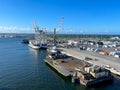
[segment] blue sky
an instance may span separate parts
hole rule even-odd
[[[60,32],[58,33],[98,33],[96,34],[102,33],[106,33],[110,34],[111,33],[115,34],[118,33],[120,34],[120,0],[0,0],[0,33],[33,33],[34,31],[32,25],[32,23],[35,19],[37,23],[37,25],[41,28],[48,28],[46,29],[50,31],[53,30],[58,25],[61,18],[64,17],[64,21],[62,25],[62,29],[58,31]]]

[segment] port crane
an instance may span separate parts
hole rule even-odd
[[[39,27],[37,27],[36,22],[35,20],[33,23],[33,26],[36,33],[39,29]]]
[[[56,35],[60,29],[64,20],[64,17],[62,17],[57,27],[55,29],[54,27],[54,32],[53,37],[55,43],[56,41]]]
[[[36,24],[36,20],[35,22],[34,20],[33,25],[35,32],[35,40],[39,43],[46,43],[47,42],[46,29],[45,30],[41,29],[39,29],[39,28]]]
[[[45,28],[45,30],[40,30],[38,26],[36,24],[36,20],[35,22],[34,20],[33,25],[35,32],[35,38],[39,43],[41,39],[41,38],[45,40],[45,38],[47,38],[45,34],[44,33],[50,33],[51,32],[47,32]],[[55,44],[56,40],[56,35],[60,29],[64,20],[64,17],[62,17],[59,23],[56,28],[54,28],[53,37],[53,41]],[[45,32],[43,33],[41,32]]]

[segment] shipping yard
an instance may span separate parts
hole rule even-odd
[[[78,83],[87,87],[90,86],[94,86],[97,84],[99,84],[105,82],[113,81],[114,75],[120,77],[120,64],[119,66],[120,60],[120,38],[118,37],[111,37],[106,39],[108,40],[104,40],[101,38],[97,39],[91,38],[77,38],[77,41],[75,38],[71,38],[71,40],[70,40],[65,37],[64,38],[65,40],[59,38],[59,41],[58,38],[56,36],[58,29],[54,29],[53,37],[51,39],[50,37],[48,38],[46,33],[44,33],[44,30],[40,30],[35,23],[34,27],[35,31],[34,43],[31,43],[31,40],[29,40],[29,46],[34,49],[38,50],[43,49],[42,47],[44,46],[45,51],[47,48],[47,52],[48,54],[44,60],[44,62],[51,66],[53,68],[59,73],[65,77],[71,77],[71,82],[74,83]],[[64,18],[62,18],[62,23]],[[60,24],[61,26],[61,22],[60,20]],[[40,33],[43,32],[42,34]]]
[[[36,24],[37,23],[33,23],[34,28],[35,32],[34,38],[31,40],[23,40],[22,43],[30,43],[27,45],[31,47],[30,48],[37,50],[43,49],[47,51],[47,55],[44,61],[46,63],[56,70],[59,73],[65,77],[70,77],[72,83],[78,83],[87,87],[90,86],[94,86],[97,84],[99,84],[105,82],[113,81],[113,78],[116,76],[120,77],[120,39],[118,36],[112,37],[106,37],[106,36],[102,38],[99,34],[98,36],[100,36],[95,38],[95,36],[94,35],[90,35],[92,36],[91,38],[88,34],[88,37],[80,38],[81,35],[79,35],[76,39],[74,36],[70,38],[71,37],[67,38],[65,34],[64,37],[56,36],[57,33],[64,19],[65,18],[62,18],[57,28],[55,28],[53,33],[51,36],[53,37],[49,37],[45,30],[41,30]]]
[[[34,38],[32,40],[28,40],[27,43],[29,43],[28,46],[33,49],[38,50],[42,49],[46,50],[47,48],[47,55],[44,61],[46,63],[56,70],[59,73],[65,77],[70,77],[72,83],[78,83],[87,87],[90,86],[94,86],[97,84],[99,84],[105,82],[113,81],[113,79],[115,75],[119,77],[120,77],[120,64],[119,66],[120,60],[120,38],[118,37],[119,36],[106,38],[106,35],[103,39],[101,36],[94,38],[96,36],[91,37],[87,36],[89,37],[79,38],[80,34],[77,38],[73,37],[72,39],[72,37],[68,39],[66,36],[62,37],[55,36],[60,28],[64,18],[62,18],[59,23],[57,28],[54,29],[52,37],[49,37],[45,30],[39,28],[36,24],[36,22],[33,23],[34,28],[35,32]],[[26,39],[25,41],[24,39],[22,43],[26,43]]]
[[[1,10],[0,19],[0,55],[0,90],[120,90],[120,24],[120,0],[0,0],[0,12]]]
[[[114,77],[112,76],[116,76],[120,77],[120,67],[119,62],[120,64],[119,51],[120,43],[118,40],[117,44],[112,47],[113,43],[112,43],[110,48],[105,47],[105,44],[100,45],[96,44],[91,44],[84,42],[85,44],[82,43],[77,41],[69,40],[66,42],[57,44],[54,48],[49,48],[48,46],[48,54],[45,60],[44,59],[45,63],[46,63],[52,67],[56,70],[61,74],[66,77],[71,77],[71,81],[72,83],[76,83],[76,82],[81,84],[87,87],[89,86],[93,86],[97,84],[99,84],[103,82],[107,82],[112,81]],[[114,54],[110,54],[113,52],[114,52]],[[102,40],[101,42],[103,43]],[[116,56],[117,55],[119,56]]]

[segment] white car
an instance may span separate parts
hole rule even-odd
[[[114,57],[119,58],[120,58],[120,55],[119,54],[115,54]]]

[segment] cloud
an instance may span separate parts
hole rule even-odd
[[[34,32],[33,28],[27,27],[23,27],[9,26],[0,26],[0,33],[30,33]]]

